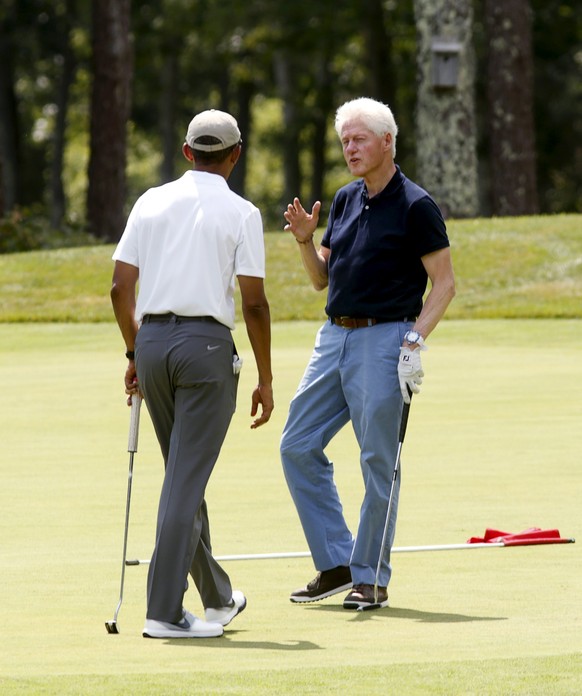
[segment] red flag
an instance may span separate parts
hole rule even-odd
[[[486,529],[484,537],[471,537],[467,542],[468,544],[481,543],[501,543],[505,546],[513,546],[543,544],[570,543],[574,542],[574,539],[561,537],[560,532],[556,529],[549,529],[543,530],[534,526],[534,528],[530,528],[518,533],[510,533],[489,528]]]

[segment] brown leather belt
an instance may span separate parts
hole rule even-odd
[[[346,329],[354,329],[368,327],[383,323],[387,323],[392,321],[401,322],[411,322],[416,320],[416,317],[403,317],[399,319],[392,320],[371,318],[359,318],[344,316],[330,318],[331,323]]]

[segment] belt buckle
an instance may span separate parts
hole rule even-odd
[[[340,316],[339,318],[341,327],[343,328],[350,329],[354,327],[355,323],[352,317],[346,316]]]

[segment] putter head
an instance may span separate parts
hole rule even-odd
[[[357,611],[360,612],[368,611],[376,609],[382,608],[382,605],[379,603],[374,603],[367,605],[358,607]]]
[[[118,630],[116,621],[114,619],[113,621],[109,621],[105,622],[106,629],[109,634],[119,634],[119,630]]]

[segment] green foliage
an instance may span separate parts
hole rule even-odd
[[[343,3],[298,1],[290,4],[236,0],[147,0],[131,4],[135,54],[128,156],[128,209],[143,189],[161,182],[162,145],[168,137],[168,125],[162,129],[164,106],[173,112],[173,135],[176,145],[176,171],[179,175],[179,149],[185,124],[198,109],[211,107],[226,108],[238,115],[241,85],[249,85],[252,93],[249,135],[245,142],[249,168],[245,194],[262,208],[268,227],[278,228],[283,190],[283,101],[273,61],[282,50],[293,54],[292,96],[299,121],[297,146],[301,165],[301,195],[306,198],[313,192],[313,125],[324,112],[328,126],[324,191],[328,198],[345,179],[346,173],[332,126],[334,108],[347,98],[369,93],[371,81],[366,57],[367,13],[358,1]],[[90,3],[70,3],[60,0],[19,3],[12,0],[1,5],[0,18],[13,48],[15,98],[18,102],[20,190],[21,205],[46,204],[54,132],[58,87],[63,65],[64,36],[69,19],[72,23],[71,42],[76,61],[75,80],[70,91],[64,172],[68,219],[77,222],[85,219],[91,74],[90,63]],[[574,145],[582,140],[577,109],[580,98],[580,47],[582,27],[575,0],[532,0],[536,96],[535,108],[539,187],[543,212],[581,211],[580,148]],[[399,126],[398,159],[407,175],[416,178],[415,127],[416,81],[416,41],[412,0],[383,0],[384,29],[390,45],[394,90],[392,103]],[[483,39],[480,4],[475,2],[478,111],[484,119],[487,109],[483,99],[487,44]],[[479,162],[487,161],[486,124],[480,120]],[[482,209],[486,212],[487,167],[481,167]],[[165,70],[175,60],[176,84],[168,88]],[[325,100],[320,99],[324,87],[328,93]]]
[[[84,231],[81,225],[70,222],[62,224],[59,230],[52,229],[45,212],[40,206],[33,206],[27,209],[15,210],[7,217],[0,219],[0,255],[33,250],[86,246],[90,244],[99,244],[100,242]]]
[[[281,111],[282,107],[280,100],[266,98],[259,96],[256,100],[254,113],[255,125],[248,147],[247,161],[248,179],[245,197],[260,206],[265,226],[270,227],[282,226],[283,217],[280,202],[283,189],[283,178],[281,153],[276,144],[281,139],[282,125]]]
[[[535,116],[537,123],[538,176],[542,210],[549,212],[569,211],[582,212],[582,122],[580,115],[580,105],[582,98],[582,16],[578,0],[531,0],[533,11],[533,32],[535,73]]]

